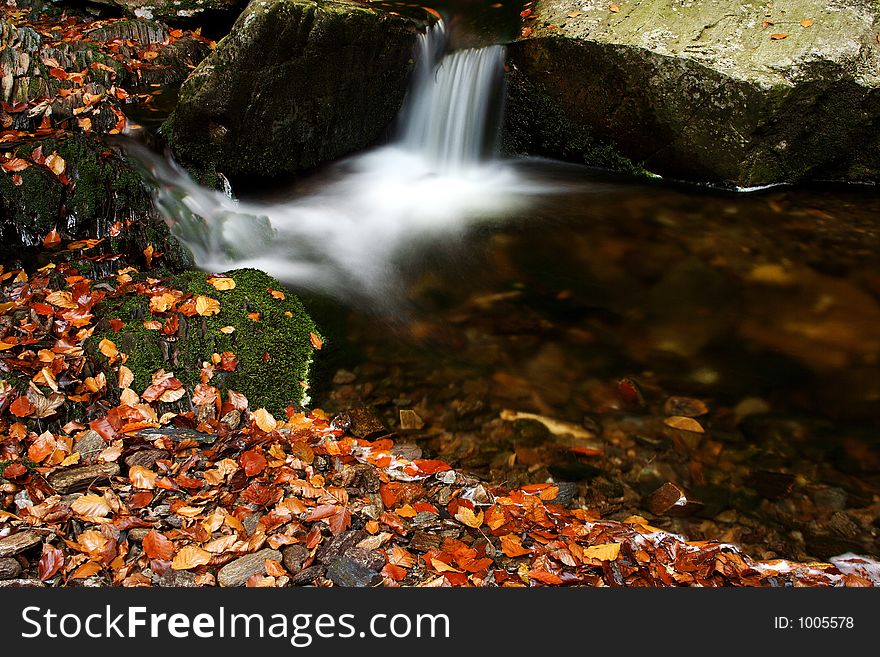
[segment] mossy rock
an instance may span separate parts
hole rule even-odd
[[[12,153],[28,157],[35,148],[41,147],[45,157],[55,151],[66,163],[65,174],[72,184],[66,187],[57,177],[43,167],[31,166],[19,173],[21,184],[15,185],[11,174],[0,172],[0,237],[5,248],[36,246],[51,229],[57,228],[63,238],[74,240],[99,237],[106,238],[104,243],[89,255],[100,253],[122,253],[131,263],[142,264],[144,248],[152,243],[155,251],[163,254],[161,263],[178,270],[192,265],[192,255],[169,234],[167,226],[154,210],[151,193],[137,170],[126,157],[109,148],[99,140],[81,134],[58,140],[44,140],[19,147]],[[116,222],[129,225],[117,237],[109,236],[109,226]]]
[[[212,354],[234,353],[240,363],[233,372],[217,370],[210,383],[222,391],[233,390],[246,395],[252,408],[264,407],[276,414],[282,413],[287,406],[307,404],[310,367],[316,350],[312,343],[312,335],[320,338],[318,330],[297,297],[284,289],[281,283],[264,273],[254,269],[240,269],[223,274],[235,281],[234,289],[220,291],[208,282],[209,275],[193,270],[167,279],[167,287],[215,299],[220,303],[220,312],[215,315],[186,317],[178,313],[180,329],[175,337],[167,338],[159,332],[144,328],[143,322],[152,318],[149,308],[149,296],[129,295],[101,302],[96,311],[101,320],[87,347],[111,382],[115,380],[114,368],[106,368],[107,360],[97,349],[102,338],[112,340],[120,351],[128,355],[127,365],[134,375],[133,389],[140,393],[150,384],[153,373],[160,369],[171,371],[191,391],[198,382],[202,363],[211,360]],[[126,323],[118,332],[110,328],[109,321],[115,317]],[[283,293],[283,300],[271,294],[270,289]],[[168,315],[158,314],[153,318],[164,322]],[[220,330],[227,327],[235,329],[229,333]]]
[[[246,8],[228,34],[182,85],[178,105],[162,130],[178,160],[203,180],[210,180],[212,170],[230,177],[274,176],[302,172],[368,146],[381,136],[398,112],[405,94],[418,25],[415,21],[349,0],[255,0]]]

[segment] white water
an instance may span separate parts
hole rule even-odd
[[[326,172],[326,178],[309,187],[318,190],[280,203],[239,202],[220,192],[200,187],[175,163],[154,160],[150,164],[151,172],[159,184],[156,201],[176,235],[190,247],[201,269],[217,272],[244,266],[262,269],[291,285],[349,298],[368,297],[372,302],[394,303],[398,257],[429,240],[460,240],[468,225],[502,218],[526,206],[538,188],[521,178],[512,166],[490,156],[500,113],[504,50],[502,46],[463,50],[441,57],[446,42],[441,23],[420,37],[414,83],[398,122],[398,137],[393,144],[345,160]]]

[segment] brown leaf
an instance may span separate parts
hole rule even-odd
[[[158,478],[158,474],[147,469],[141,466],[133,466],[129,471],[129,476],[132,486],[139,489],[148,490],[154,489]]]
[[[696,433],[704,433],[703,427],[695,420],[693,418],[681,416],[673,416],[665,419],[664,422],[667,426],[681,430]]]
[[[812,26],[814,24],[814,20],[807,18],[809,19],[804,19],[800,21],[800,25],[804,28],[808,28]]]
[[[79,497],[71,504],[71,508],[76,515],[87,517],[103,517],[111,513],[112,509],[110,505],[104,497],[93,494],[87,494]]]
[[[144,538],[142,543],[145,553],[152,559],[167,561],[172,559],[174,552],[174,545],[167,537],[155,530],[151,530]]]
[[[316,350],[321,350],[323,345],[323,341],[318,335],[313,332],[310,332],[310,341],[313,346]]]
[[[509,534],[501,537],[501,542],[502,550],[505,555],[512,558],[531,554],[531,550],[522,546],[520,538],[517,535]]]
[[[252,477],[264,471],[267,465],[267,461],[261,450],[257,449],[252,449],[241,454],[240,459],[240,464],[247,476]]]
[[[786,33],[774,33],[776,34],[771,34],[770,38],[773,40],[781,40],[786,39],[789,35]]]
[[[44,164],[57,176],[59,176],[63,174],[66,168],[66,163],[64,159],[55,152],[46,157]]]
[[[588,547],[584,551],[584,557],[604,561],[612,561],[616,559],[620,551],[621,544],[617,543],[609,543],[607,544],[596,545]]]
[[[63,566],[65,562],[65,557],[63,552],[59,549],[52,547],[48,544],[43,544],[43,552],[38,564],[38,576],[41,581],[46,581],[54,576]]]

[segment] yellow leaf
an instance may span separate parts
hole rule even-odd
[[[270,295],[277,299],[282,300],[286,299],[285,298],[285,294],[281,291],[276,290],[269,288],[268,289],[268,293],[269,291]]]
[[[56,176],[60,176],[65,171],[66,163],[64,159],[55,152],[54,152],[45,158],[45,164]]]
[[[211,553],[201,548],[191,545],[183,547],[173,558],[171,566],[172,570],[186,570],[194,568],[200,565],[204,565],[209,563],[212,557]]]
[[[154,489],[159,475],[142,466],[133,466],[129,471],[129,478],[132,485],[136,488],[148,490]]]
[[[453,572],[460,573],[461,571],[443,562],[438,559],[432,559],[431,562],[434,568],[438,572]]]
[[[268,433],[274,430],[277,426],[277,422],[273,416],[264,408],[260,408],[252,411],[252,416],[258,427],[263,431]]]
[[[236,284],[234,279],[227,277],[213,277],[208,279],[208,282],[215,287],[216,290],[222,291],[231,290],[235,288]]]
[[[416,510],[409,504],[406,504],[395,511],[397,515],[402,517],[411,518],[416,516],[417,514]]]
[[[484,517],[484,513],[481,509],[476,515],[472,510],[462,505],[455,514],[455,519],[464,524],[473,528],[479,528],[483,523]]]
[[[199,316],[211,316],[220,313],[220,303],[216,300],[209,297],[201,296],[196,296],[196,311]]]
[[[616,559],[620,551],[621,545],[618,543],[610,543],[587,547],[584,551],[584,558],[595,559],[603,561],[612,561]]]
[[[129,388],[134,380],[134,376],[131,370],[124,365],[119,367],[118,378],[118,387],[122,389]]]
[[[704,433],[704,429],[695,419],[682,416],[673,416],[665,419],[664,422],[669,427],[685,431],[696,433]]]
[[[615,4],[611,4],[609,7],[609,11],[613,13],[617,13],[621,10],[620,9],[619,5]]]
[[[221,333],[228,334],[226,335],[233,333],[236,329],[232,326],[226,326],[219,329]]]
[[[804,28],[808,28],[812,26],[814,23],[813,19],[804,19],[800,21],[800,25]]]
[[[108,358],[113,358],[119,355],[119,352],[114,342],[108,339],[104,338],[99,343],[99,351]]]
[[[61,461],[60,466],[65,467],[76,464],[80,461],[81,456],[79,452],[75,452]]]
[[[56,291],[47,295],[46,300],[49,303],[58,307],[69,309],[73,309],[77,308],[77,304],[73,302],[71,293],[64,291]]]
[[[175,296],[167,292],[155,295],[151,297],[149,307],[151,312],[165,312],[171,308],[175,304],[177,300]]]
[[[79,497],[71,504],[71,510],[78,515],[88,517],[103,517],[112,512],[111,506],[107,502],[104,497],[93,494],[87,494]]]

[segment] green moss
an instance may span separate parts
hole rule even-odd
[[[201,365],[215,353],[233,352],[240,363],[233,373],[216,370],[211,383],[222,390],[235,390],[247,396],[253,408],[265,407],[274,413],[282,413],[286,405],[307,403],[306,391],[314,348],[309,335],[318,331],[299,300],[284,290],[278,281],[257,270],[244,269],[226,273],[237,283],[233,290],[219,291],[208,282],[208,276],[201,272],[187,272],[168,280],[168,287],[215,299],[220,303],[220,314],[208,317],[179,315],[180,329],[177,336],[166,340],[160,333],[143,328],[144,319],[151,319],[148,296],[139,295],[103,302],[97,311],[107,327],[90,338],[88,349],[102,367],[108,361],[97,349],[100,340],[106,337],[128,356],[127,365],[135,376],[134,389],[141,393],[150,383],[152,374],[160,368],[173,372],[190,390],[198,383]],[[126,323],[117,333],[111,330],[107,322],[115,317]],[[269,289],[283,291],[285,298],[281,300],[271,295]],[[228,334],[219,330],[229,326],[236,330]],[[247,316],[255,313],[259,316],[256,321]],[[155,319],[164,321],[166,315],[157,315]]]

